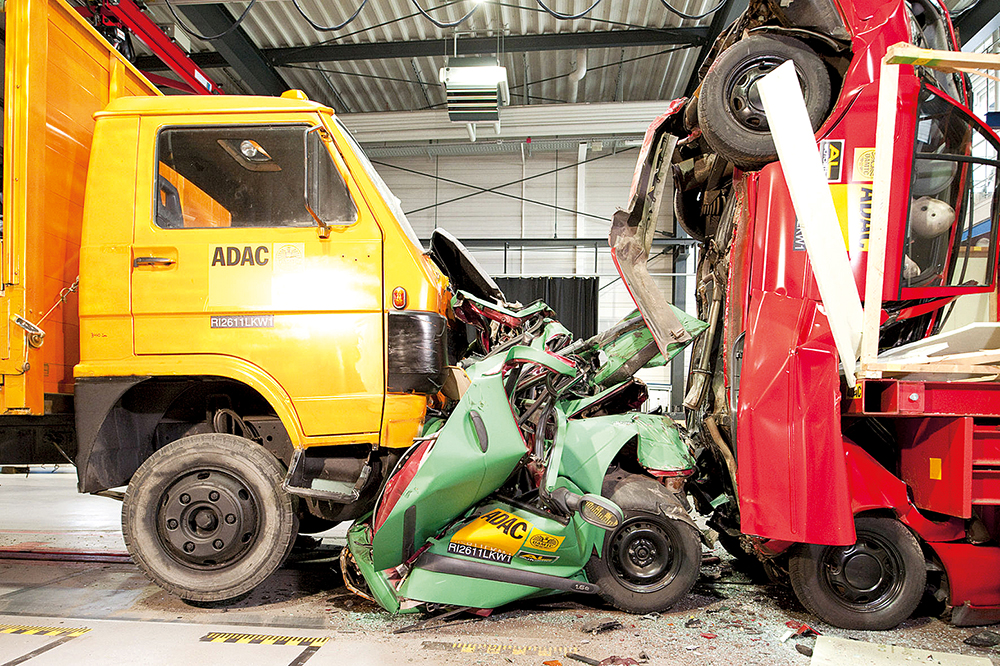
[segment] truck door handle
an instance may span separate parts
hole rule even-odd
[[[145,257],[136,257],[133,262],[133,267],[148,266],[169,266],[177,263],[174,259],[167,257],[158,257],[149,256]]]

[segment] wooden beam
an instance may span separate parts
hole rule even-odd
[[[928,67],[945,70],[974,71],[980,69],[1000,69],[1000,54],[990,53],[976,53],[940,50],[922,49],[906,43],[899,43],[889,47],[884,61],[889,64],[902,64]]]

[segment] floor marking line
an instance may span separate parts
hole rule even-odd
[[[307,662],[322,646],[320,645],[311,645],[301,652],[296,659],[290,662],[289,666],[301,666]]]
[[[544,657],[564,656],[575,648],[560,646],[521,645],[493,643],[475,643],[459,642],[423,641],[422,649],[438,650],[465,653],[481,653],[493,655],[507,654],[512,655],[530,655]]]
[[[320,647],[329,641],[331,637],[303,637],[272,635],[231,633],[211,632],[200,638],[201,642],[225,643],[234,644],[254,644],[290,646],[307,646]]]
[[[65,635],[69,635],[78,636],[91,630],[85,627],[53,627],[22,625],[8,625],[0,624],[0,634],[42,635],[53,637]]]
[[[4,599],[31,591],[61,582],[68,579],[83,575],[87,573],[93,573],[93,569],[86,569],[69,574],[47,581],[31,585],[25,586],[4,594],[0,594],[0,599]]]
[[[16,666],[25,662],[65,643],[79,636],[77,635],[66,635],[46,645],[20,657],[16,658],[1,665],[0,666]]]

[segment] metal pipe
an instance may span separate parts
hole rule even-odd
[[[699,346],[702,351],[697,360],[697,367],[692,368],[691,373],[690,387],[685,397],[683,405],[689,409],[696,409],[701,402],[711,373],[709,368],[710,362],[711,346],[714,340],[722,308],[723,296],[723,291],[713,275],[710,279],[713,286],[713,298],[709,315],[709,328],[706,335],[699,342]]]
[[[713,416],[708,415],[703,419],[712,442],[723,458],[731,478],[735,501],[738,509],[739,507],[739,501],[737,479],[737,466],[735,458],[731,450],[725,441],[720,432]]]
[[[570,87],[568,98],[568,103],[576,103],[578,98],[579,84],[586,74],[588,66],[587,61],[587,49],[582,49],[577,51],[576,57],[577,69],[569,75]]]

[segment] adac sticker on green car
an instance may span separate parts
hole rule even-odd
[[[529,548],[550,552],[556,551],[565,538],[548,534],[535,528],[529,521],[500,509],[495,509],[480,516],[456,532],[452,537],[448,546],[448,552],[484,560],[509,564],[513,556],[526,544]],[[539,557],[533,561],[555,561]]]
[[[518,557],[528,561],[548,563],[554,562],[560,558],[558,556],[545,554],[539,554],[526,551],[518,554]]]

